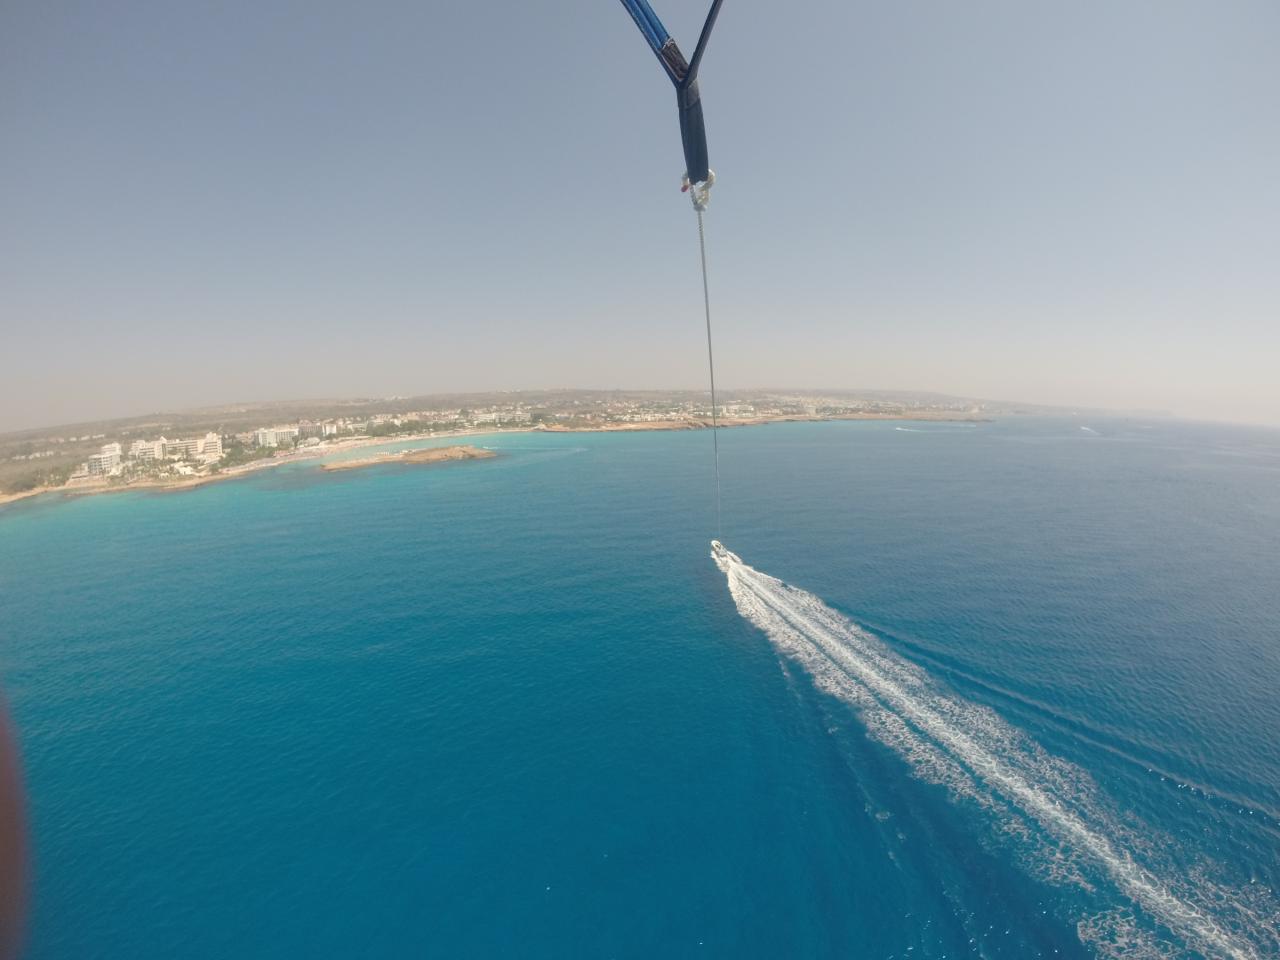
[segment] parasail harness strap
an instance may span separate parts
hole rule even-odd
[[[686,164],[686,176],[691,184],[707,183],[710,172],[704,120],[697,78],[702,58],[723,0],[713,0],[691,60],[686,60],[678,45],[663,25],[646,0],[621,0],[648,42],[676,89],[681,135]]]

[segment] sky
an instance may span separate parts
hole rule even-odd
[[[3,0],[0,28],[0,431],[248,400],[541,388],[702,388],[706,378],[695,216],[678,187],[683,168],[672,88],[617,0],[542,2],[62,2]],[[913,389],[1054,404],[1166,410],[1186,417],[1280,423],[1280,3],[1164,0],[967,3],[727,0],[702,67],[702,84],[715,186],[707,223],[719,385],[729,387]],[[707,1],[654,0],[669,30],[691,51]]]

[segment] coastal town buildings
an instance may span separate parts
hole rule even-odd
[[[129,459],[144,463],[168,459],[200,460],[207,463],[221,459],[223,455],[222,437],[214,432],[208,432],[203,437],[188,439],[176,439],[172,440],[165,438],[136,440],[131,443],[128,450]]]
[[[472,423],[477,424],[493,424],[497,425],[504,424],[527,423],[531,421],[531,414],[526,410],[516,407],[496,407],[485,410],[474,411],[472,415]]]
[[[213,462],[222,458],[223,454],[223,447],[221,435],[211,432],[206,434],[203,440],[200,451],[200,458],[205,462]]]
[[[202,440],[197,439],[189,440],[173,440],[164,442],[164,450],[166,458],[189,459],[199,458]]]
[[[297,427],[299,437],[314,437],[325,438],[339,435],[344,429],[340,423],[332,420],[322,421],[300,420]]]
[[[254,438],[255,445],[262,447],[274,447],[289,443],[298,438],[300,432],[298,426],[277,426],[269,428],[261,428],[255,431]]]
[[[87,472],[91,475],[113,475],[119,472],[122,459],[122,449],[120,443],[114,442],[102,446],[99,453],[87,457]]]
[[[156,443],[162,445],[165,457],[173,459],[200,460],[204,462],[211,462],[221,459],[223,452],[221,435],[210,431],[201,438],[170,440],[162,438]]]
[[[129,458],[144,462],[148,462],[163,459],[165,455],[165,439],[162,437],[157,440],[136,440],[131,443],[129,449]]]

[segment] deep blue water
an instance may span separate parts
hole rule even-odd
[[[1031,957],[1216,953],[1134,901],[1110,873],[1007,800],[965,790],[868,727],[874,715],[834,693],[742,615],[707,550],[714,520],[709,434],[494,435],[495,460],[326,474],[305,463],[183,493],[51,498],[0,508],[0,673],[24,753],[35,861],[31,959],[204,957]],[[1223,935],[1221,956],[1275,956],[1280,851],[1280,431],[1156,421],[1022,419],[975,425],[866,423],[776,425],[723,432],[724,542],[753,568],[801,589],[877,637],[951,709],[997,720],[1032,789],[1087,811],[1088,828]]]

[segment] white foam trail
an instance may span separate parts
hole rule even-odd
[[[899,432],[909,432],[920,433],[925,431],[915,428],[911,428],[896,426],[894,429]]]
[[[764,631],[779,652],[805,668],[819,688],[856,707],[869,733],[899,754],[920,777],[946,785],[956,795],[972,799],[992,812],[1000,833],[1030,844],[1036,854],[1034,866],[1051,880],[1095,889],[1086,877],[1100,874],[1145,914],[1206,956],[1250,960],[1280,953],[1274,908],[1256,911],[1228,888],[1163,876],[1137,859],[1145,853],[1158,860],[1145,838],[1127,829],[1108,811],[1091,779],[1081,770],[1049,754],[990,710],[947,693],[920,669],[812,595],[756,570],[717,543],[711,554],[725,575],[739,614]],[[1228,910],[1234,921],[1229,927],[1211,913],[1209,904]]]
[[[1089,434],[1094,435],[1100,435],[1098,431],[1090,427],[1081,425],[1080,430]]]

